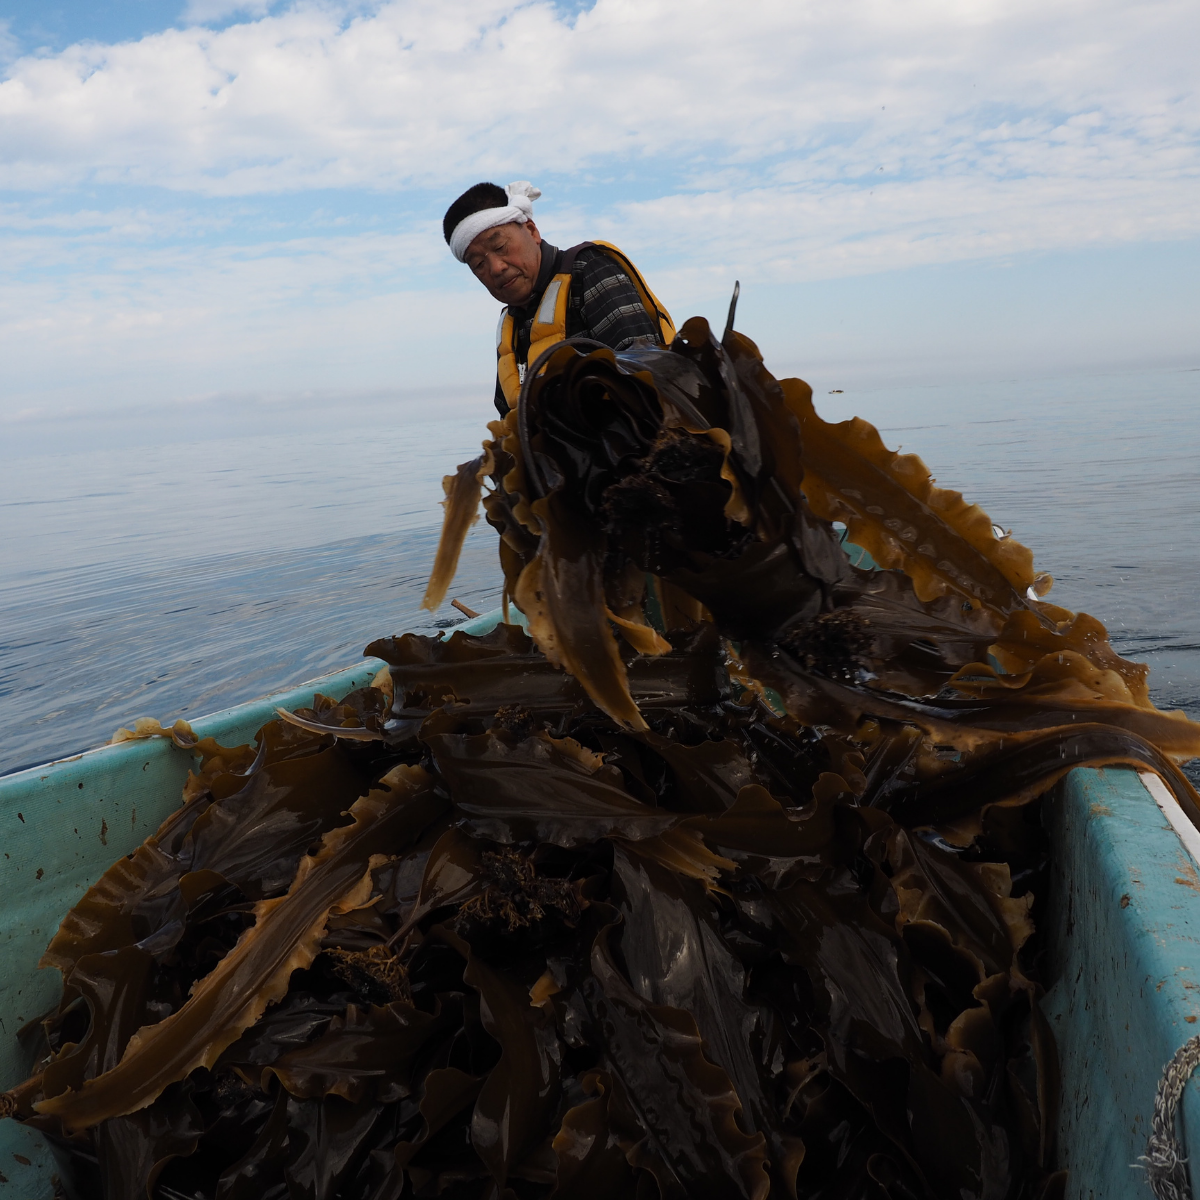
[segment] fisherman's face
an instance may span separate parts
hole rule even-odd
[[[475,275],[495,299],[506,305],[519,306],[527,302],[533,293],[541,265],[541,235],[533,221],[529,220],[525,224],[509,223],[482,232],[469,245],[465,261]]]

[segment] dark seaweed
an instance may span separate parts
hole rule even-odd
[[[119,861],[68,916],[44,959],[65,974],[40,1073],[3,1098],[4,1110],[47,1133],[77,1196],[173,1200],[628,1197],[1012,1200],[1059,1195],[1053,1139],[1058,1081],[1053,1041],[1040,1010],[1043,949],[1037,933],[1049,856],[1039,799],[1071,765],[1124,761],[1157,770],[1194,817],[1197,798],[1174,764],[1200,751],[1198,727],[1149,705],[1144,669],[1115,655],[1099,622],[1049,605],[1027,550],[995,535],[985,513],[933,485],[920,461],[888,452],[869,425],[822,423],[802,382],[774,380],[740,333],[717,340],[694,318],[669,350],[622,353],[563,345],[472,462],[447,479],[448,512],[430,599],[443,597],[480,496],[499,537],[508,595],[531,622],[479,636],[392,636],[367,647],[390,665],[373,686],[267,724],[254,747],[225,748],[170,731],[199,757],[181,808],[131,859]],[[885,568],[874,573],[851,567],[831,522],[840,520]]]

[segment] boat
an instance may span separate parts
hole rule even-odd
[[[1062,1073],[1056,1157],[1068,1174],[1067,1197],[1122,1200],[1146,1195],[1145,1156],[1165,1065],[1200,1032],[1200,835],[1156,776],[1123,768],[1075,769],[1054,790],[1045,807],[1056,865],[1044,916],[1048,960],[1055,967],[1042,1008],[1056,1039]],[[166,737],[122,741],[0,778],[0,827],[3,831],[0,886],[6,899],[0,924],[4,969],[0,982],[0,1091],[30,1075],[34,1051],[27,1033],[58,1001],[61,980],[55,969],[38,970],[37,962],[63,916],[115,859],[134,850],[175,808],[192,756]],[[192,722],[193,731],[228,745],[244,743],[281,708],[290,711],[309,706],[317,692],[337,700],[369,682],[384,663],[368,657],[356,665]],[[0,1122],[0,1199],[52,1200],[56,1193],[56,1162],[40,1134],[8,1119]],[[1182,1100],[1182,1155],[1200,1143],[1200,1084],[1187,1085]],[[524,624],[520,612],[495,610],[453,627],[468,634],[485,634],[506,618]],[[858,550],[860,565],[874,565]]]

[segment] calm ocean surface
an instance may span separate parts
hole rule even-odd
[[[437,537],[441,475],[475,454],[493,410],[487,397],[475,408],[440,401],[298,418],[279,431],[141,430],[137,438],[96,437],[96,449],[50,450],[11,442],[0,460],[0,773],[97,745],[137,716],[196,717],[351,663],[373,637],[408,629],[430,631],[458,616],[452,608],[431,616],[418,608]],[[829,393],[838,381],[816,381],[818,410],[830,420],[858,414],[879,426],[888,444],[921,455],[942,485],[960,490],[1034,551],[1039,567],[1057,578],[1051,600],[1103,619],[1123,655],[1151,663],[1155,702],[1200,717],[1200,371],[1194,370]],[[496,606],[500,593],[493,534],[482,522],[473,530],[452,595],[477,610]]]

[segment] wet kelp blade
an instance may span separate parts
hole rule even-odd
[[[513,592],[514,600],[528,618],[530,634],[546,657],[583,682],[598,705],[622,725],[639,730],[647,727],[629,692],[627,674],[620,647],[610,628],[603,573],[607,549],[603,535],[552,496],[535,502],[532,510],[544,522],[545,531],[538,554],[523,570]]]
[[[489,519],[512,546],[531,526],[504,514],[537,513],[538,539],[509,570],[511,590],[541,651],[578,677],[597,707],[631,730],[643,728],[629,689],[618,635],[606,617],[621,606],[608,593],[640,569],[656,574],[656,587],[679,587],[701,600],[718,625],[772,648],[771,686],[789,696],[792,675],[848,672],[858,699],[854,721],[872,712],[874,694],[900,689],[914,696],[979,685],[974,665],[994,648],[1004,661],[1025,665],[1028,687],[1006,680],[1007,696],[992,689],[998,709],[1045,697],[1051,669],[1065,701],[1098,696],[1151,710],[1141,668],[1116,656],[1101,625],[1035,599],[1032,555],[1010,537],[998,537],[988,515],[955,493],[936,488],[921,460],[887,450],[875,429],[858,420],[830,426],[816,415],[808,386],[797,380],[774,381],[750,340],[732,332],[718,345],[702,320],[686,322],[672,350],[622,356],[603,350],[582,354],[565,345],[528,389],[520,440],[507,436],[493,443],[495,497]],[[691,513],[703,510],[697,486],[735,488],[752,510],[744,518],[756,535],[748,542],[741,522],[708,508],[708,527],[700,534],[687,524]],[[868,576],[849,567],[828,524],[844,518],[854,536],[902,575]],[[1168,753],[1196,753],[1195,728],[1153,719],[1143,736],[1170,738]],[[688,449],[697,419],[708,436],[721,426],[729,453],[719,467]],[[820,715],[795,708],[801,721],[821,723]],[[975,734],[973,749],[995,740]]]
[[[913,579],[918,598],[929,601],[951,589],[1003,615],[1025,608],[1026,593],[1034,581],[1033,553],[1010,537],[998,538],[991,518],[978,506],[965,501],[959,493],[936,487],[928,470],[918,457],[888,450],[875,428],[859,417],[833,425],[822,420],[813,407],[811,390],[799,380],[784,380],[780,386],[787,403],[800,422],[805,497],[819,517],[846,522],[849,539],[868,550],[882,567],[900,567]]]
[[[500,542],[506,592],[530,620],[480,637],[401,635],[370,645],[388,665],[374,686],[269,724],[251,748],[204,750],[181,812],[79,904],[47,955],[68,974],[61,1007],[46,1023],[45,1070],[6,1098],[9,1109],[55,1136],[83,1196],[134,1194],[150,1179],[164,1200],[302,1196],[373,1200],[412,1196],[623,1197],[1053,1198],[1056,1068],[1052,1037],[1041,1016],[1040,911],[1051,861],[1038,798],[1071,765],[1131,761],[1157,769],[1189,806],[1193,795],[1175,763],[1200,749],[1197,725],[1148,704],[1144,671],[1113,653],[1102,625],[1043,602],[1030,556],[959,495],[936,490],[919,460],[892,453],[865,423],[822,423],[802,382],[774,380],[748,338],[692,319],[669,349],[557,348],[477,459],[447,479],[447,523],[428,598],[443,597],[480,495]],[[863,573],[846,560],[833,519],[889,569]]]
[[[463,544],[472,524],[477,520],[483,476],[490,471],[491,460],[490,451],[459,466],[455,474],[444,476],[443,487],[445,493],[443,529],[426,593],[421,607],[434,612],[440,606],[452,582]]]
[[[211,1067],[224,1049],[285,993],[293,971],[308,966],[316,955],[328,915],[340,904],[347,909],[370,898],[369,868],[373,851],[393,849],[406,835],[415,838],[443,807],[421,768],[399,767],[351,809],[352,823],[327,835],[317,853],[303,860],[286,896],[260,902],[255,909],[256,922],[209,975],[202,979],[181,1009],[158,1024],[144,1027],[131,1039],[119,1064],[87,1083],[77,1092],[66,1092],[38,1103],[37,1112],[60,1118],[69,1130],[85,1129],[105,1119],[135,1111],[153,1102],[164,1088],[201,1067]]]

